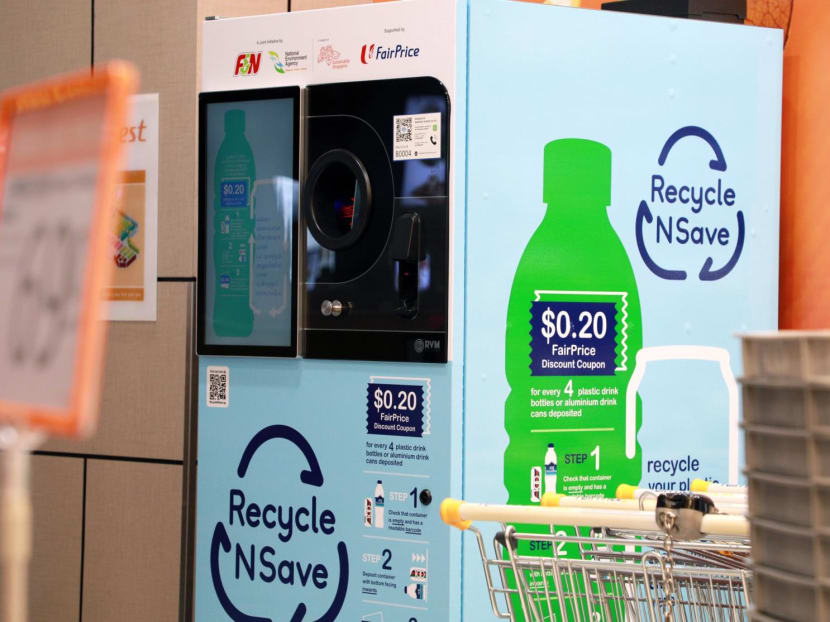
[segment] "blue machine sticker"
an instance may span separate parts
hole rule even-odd
[[[250,183],[250,179],[224,179],[221,183],[221,195],[220,202],[222,208],[230,208],[245,207],[249,205]]]
[[[377,546],[365,551],[361,559],[361,592],[366,604],[386,605],[361,617],[362,622],[387,622],[390,611],[382,611],[392,602],[394,608],[412,611],[403,620],[423,620],[429,599],[430,543],[428,539],[431,496],[430,472],[436,463],[432,450],[430,422],[431,382],[429,378],[414,378],[371,376],[367,388],[368,414],[365,447],[366,476],[362,512],[364,536],[369,542],[378,542]]]
[[[414,384],[397,384],[370,382],[367,389],[367,430],[369,434],[395,436],[422,437],[426,432],[424,422],[424,403],[425,393],[423,385]]]
[[[612,375],[616,372],[616,353],[617,336],[616,305],[612,302],[567,302],[535,301],[531,307],[531,376]]]
[[[330,622],[337,620],[368,622],[447,622],[452,584],[446,573],[451,564],[450,530],[440,519],[440,501],[451,494],[449,471],[451,418],[440,417],[431,429],[430,400],[449,404],[451,369],[437,366],[430,378],[417,376],[421,365],[382,366],[377,370],[399,372],[386,376],[367,374],[366,364],[329,361],[254,359],[234,360],[201,358],[200,367],[200,449],[206,457],[199,475],[196,619],[242,622]],[[407,436],[409,429],[382,436],[370,433],[365,424],[368,384],[386,400],[394,397],[394,412],[410,415],[420,436]],[[236,377],[233,402],[225,409],[208,408],[211,378],[207,370],[219,363]],[[327,413],[322,418],[309,413]]]

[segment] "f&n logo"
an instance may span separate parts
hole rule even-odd
[[[239,55],[236,61],[234,76],[248,76],[256,74],[259,69],[261,57],[261,53],[245,53]]]

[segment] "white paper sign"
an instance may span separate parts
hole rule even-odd
[[[159,137],[158,125],[159,115],[159,94],[143,94],[132,97],[132,110],[127,124],[121,128],[120,138],[125,147],[124,168],[119,178],[116,201],[117,216],[112,234],[112,254],[110,258],[116,267],[111,286],[104,291],[103,299],[109,302],[105,307],[105,319],[121,321],[155,321],[157,316],[158,173]]]

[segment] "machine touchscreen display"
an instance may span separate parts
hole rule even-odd
[[[204,354],[228,354],[270,356],[296,356],[296,222],[298,187],[298,88],[202,94],[200,101],[199,353]]]

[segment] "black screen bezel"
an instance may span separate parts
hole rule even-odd
[[[296,357],[298,345],[298,213],[300,187],[299,183],[300,155],[299,151],[300,137],[300,86],[199,93],[198,202],[198,261],[197,284],[197,354],[213,356]],[[207,344],[205,323],[207,258],[208,239],[206,172],[207,154],[207,109],[210,104],[219,103],[260,101],[270,99],[293,100],[293,160],[292,175],[297,184],[297,195],[293,208],[291,228],[292,232],[292,249],[291,328],[291,344],[286,346],[232,344]]]

